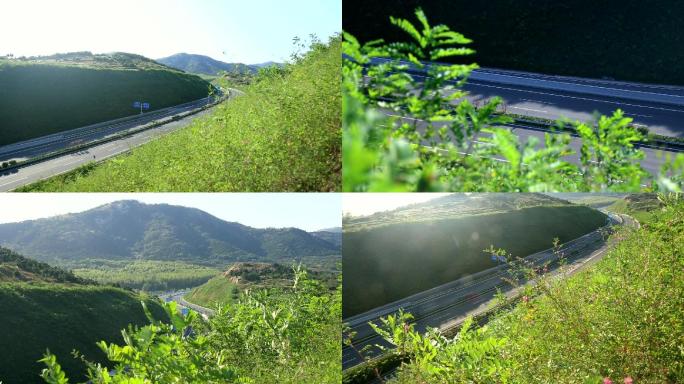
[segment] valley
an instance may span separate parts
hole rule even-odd
[[[81,381],[87,372],[83,361],[104,364],[111,358],[103,347],[129,343],[121,331],[133,326],[143,329],[185,322],[193,328],[180,327],[180,331],[224,326],[229,322],[250,322],[258,325],[259,319],[245,319],[256,299],[263,306],[291,312],[290,316],[302,316],[300,325],[287,332],[293,340],[303,336],[303,326],[313,320],[298,312],[306,300],[317,300],[316,304],[307,304],[308,311],[325,302],[341,302],[339,269],[341,233],[335,228],[308,232],[297,228],[256,228],[222,219],[196,208],[167,204],[148,204],[133,200],[118,200],[88,210],[20,222],[0,224],[0,322],[4,328],[13,330],[0,335],[0,344],[11,347],[0,352],[0,379],[4,384],[44,382],[39,375],[45,364],[41,361],[47,351],[55,357],[66,376]],[[341,317],[326,304],[317,309],[328,313],[316,315],[319,331],[338,336]],[[251,360],[236,360],[230,364],[246,366],[252,375],[266,375],[255,370]],[[318,360],[309,346],[296,352],[303,358]],[[326,353],[328,359],[340,345],[331,342]],[[253,358],[266,358],[256,350]],[[77,359],[70,352],[75,349],[79,354]],[[325,364],[340,364],[336,359]],[[255,334],[249,337],[268,337]]]

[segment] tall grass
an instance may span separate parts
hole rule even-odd
[[[95,167],[85,167],[73,173],[38,183],[22,190],[61,191],[330,191],[341,189],[341,92],[340,88],[341,42],[338,36],[326,44],[314,44],[310,52],[282,70],[273,69],[260,73],[252,84],[244,89],[246,94],[216,107],[212,115],[198,119],[188,127],[136,149],[126,156],[122,156]]]

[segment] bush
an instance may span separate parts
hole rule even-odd
[[[421,61],[434,61],[448,58],[461,59],[474,51],[465,47],[471,41],[443,25],[430,26],[422,10],[418,9],[416,15],[423,29],[419,31],[409,20],[391,18],[391,22],[410,36],[411,41],[386,44],[379,39],[362,45],[352,36],[345,33],[343,69],[343,190],[348,191],[500,191],[504,192],[541,191],[639,191],[645,183],[652,189],[680,191],[684,182],[684,154],[664,165],[659,175],[652,177],[639,166],[645,155],[634,146],[646,138],[628,125],[632,122],[619,109],[611,116],[601,116],[594,123],[572,122],[572,129],[579,134],[582,144],[578,154],[570,146],[570,134],[561,132],[565,129],[565,122],[558,122],[557,133],[546,133],[543,145],[533,136],[523,143],[510,130],[497,126],[510,121],[508,117],[495,113],[502,100],[494,98],[480,108],[465,99],[455,106],[454,101],[465,95],[460,89],[475,64],[432,65],[427,70],[427,79],[413,77],[411,65],[425,70]],[[376,111],[381,107],[400,117],[386,118]],[[569,155],[579,155],[580,165],[566,161]],[[381,62],[371,60],[378,58],[388,59]]]

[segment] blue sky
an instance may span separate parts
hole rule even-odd
[[[237,222],[257,228],[276,227],[294,227],[309,231],[341,226],[342,198],[339,193],[46,193],[22,194],[4,193],[2,199],[3,208],[0,212],[0,223],[6,223],[46,217],[62,214],[80,212],[114,201],[127,199],[152,204],[163,203],[198,208],[224,220]]]
[[[0,28],[0,56],[11,52],[16,56],[48,55],[59,52],[90,51],[96,53],[119,51],[140,54],[154,59],[181,52],[207,55],[221,61],[251,64],[269,61],[285,61],[293,50],[292,39],[296,36],[307,38],[312,33],[324,40],[342,29],[342,0],[136,0],[58,0],[18,0],[2,2]]]

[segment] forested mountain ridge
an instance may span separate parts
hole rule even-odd
[[[302,257],[339,255],[339,246],[296,228],[260,229],[222,220],[198,209],[163,204],[147,205],[130,199],[111,203],[83,212],[35,220],[0,225],[0,244],[35,259],[59,264],[88,259],[134,260],[173,260],[215,265],[224,265],[229,262],[250,260],[271,261],[298,259]]]
[[[240,73],[256,73],[261,68],[274,65],[279,66],[281,64],[270,61],[264,63],[249,65],[241,63],[228,63],[211,58],[207,56],[195,54],[182,53],[178,53],[173,55],[155,60],[157,62],[170,67],[193,73],[209,75],[218,75],[220,71],[232,72],[236,71]]]

